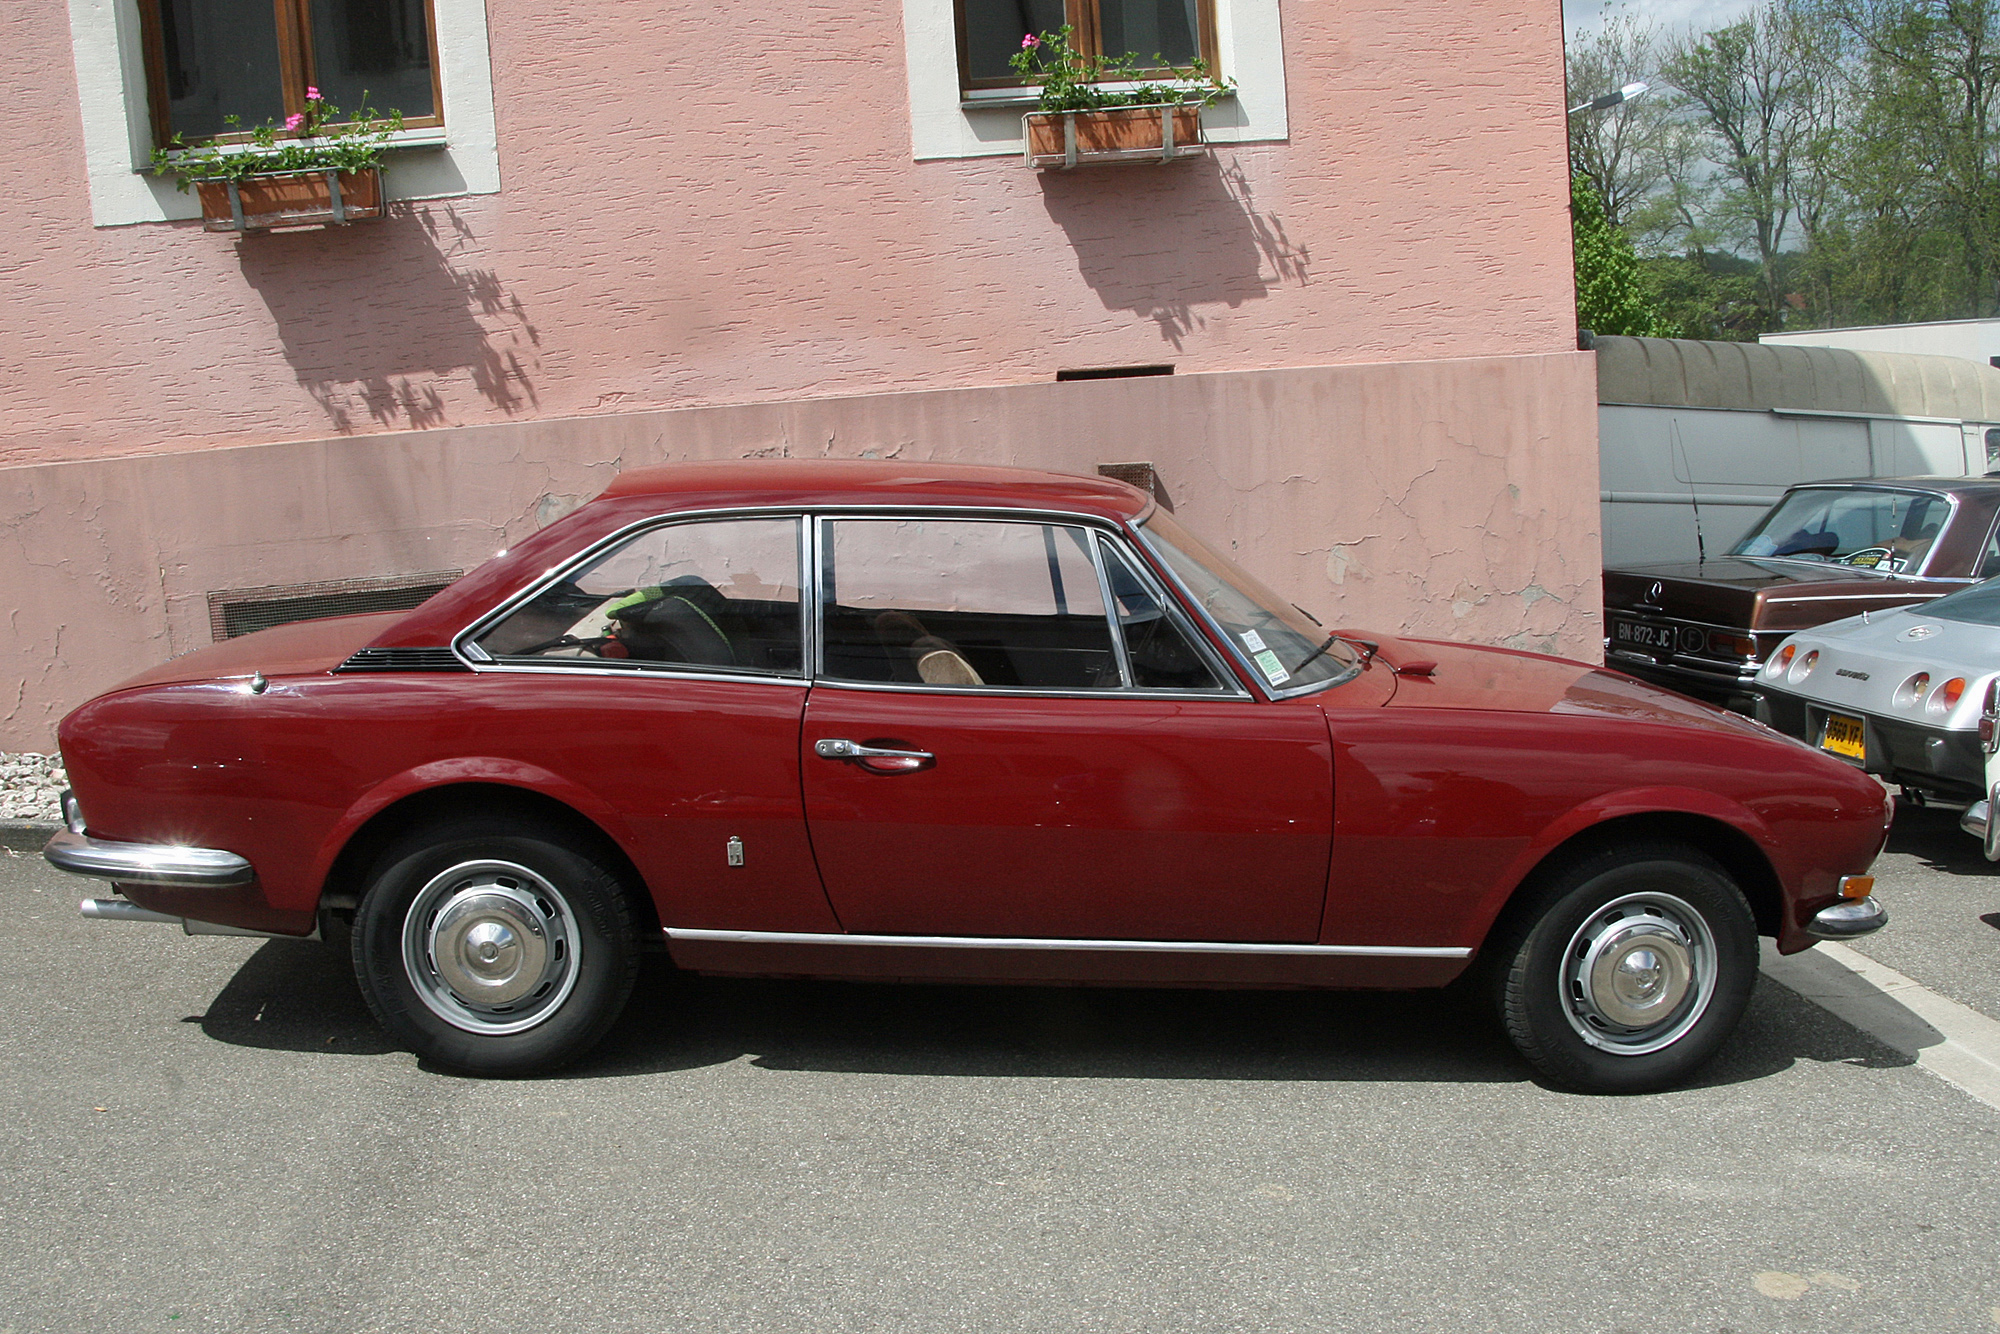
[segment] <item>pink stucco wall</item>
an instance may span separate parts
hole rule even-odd
[[[596,490],[623,464],[774,452],[1008,462],[1086,472],[1101,462],[1154,461],[1179,514],[1329,620],[1590,655],[1598,637],[1594,377],[1574,343],[1558,10],[1491,0],[1412,0],[1389,8],[1290,0],[1283,13],[1290,136],[1172,165],[1035,174],[1014,158],[913,161],[899,0],[830,9],[796,2],[730,7],[487,0],[502,191],[399,206],[383,223],[232,239],[186,224],[92,227],[66,8],[43,0],[0,9],[0,118],[16,151],[0,187],[0,571],[10,634],[0,641],[0,749],[46,748],[61,713],[122,676],[208,640],[207,595],[216,591],[464,568]],[[1162,363],[1173,378],[1052,384],[1057,369]]]
[[[0,111],[17,152],[0,181],[0,336],[10,373],[0,379],[0,465],[235,443],[683,406],[1045,380],[1058,368],[1169,361],[1185,372],[1553,352],[1573,346],[1557,8],[1492,0],[1418,0],[1387,7],[1297,0],[1284,11],[1290,142],[1218,149],[1210,161],[1037,175],[1012,158],[912,161],[899,0],[830,9],[794,3],[729,8],[489,0],[503,192],[402,207],[387,223],[234,240],[187,225],[90,226],[66,11],[54,2],[0,6]]]
[[[1252,571],[1329,622],[1584,655],[1595,652],[1598,632],[1596,470],[1574,462],[1594,441],[1593,360],[1575,353],[912,393],[585,417],[0,469],[0,568],[12,571],[13,636],[0,641],[0,749],[44,749],[62,712],[126,675],[209,640],[207,593],[349,575],[468,568],[600,490],[620,468],[662,461],[782,455],[995,462],[1087,473],[1102,462],[1153,461],[1178,518],[1227,547]]]

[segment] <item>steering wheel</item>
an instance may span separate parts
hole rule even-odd
[[[1876,568],[1895,553],[1887,546],[1873,546],[1858,549],[1836,558],[1834,563],[1840,563],[1865,568]]]

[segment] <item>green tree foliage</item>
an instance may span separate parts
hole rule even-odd
[[[1749,338],[1766,329],[1987,316],[2000,309],[2000,0],[1764,0],[1742,22],[1704,33],[1661,34],[1621,20],[1570,53],[1570,104],[1636,79],[1656,85],[1650,110],[1627,106],[1571,118],[1571,168],[1616,200],[1609,214],[1642,254],[1638,279],[1656,319],[1691,336]],[[1578,221],[1579,303],[1604,280],[1584,281],[1584,226]]]
[[[1606,218],[1603,203],[1587,177],[1573,177],[1571,209],[1576,272],[1576,295],[1578,326],[1600,334],[1663,336],[1670,331],[1655,313],[1653,294],[1629,238]]]

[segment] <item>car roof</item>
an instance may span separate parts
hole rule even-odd
[[[1021,510],[1077,515],[1116,523],[1144,518],[1154,503],[1144,491],[1111,479],[1003,467],[876,460],[755,459],[651,465],[621,472],[602,494],[474,570],[386,629],[371,647],[442,645],[476,616],[589,545],[631,525],[652,519],[722,510],[881,508]]]
[[[717,462],[672,463],[626,470],[613,480],[599,499],[644,498],[657,502],[660,513],[743,507],[841,506],[990,507],[1076,512],[1113,520],[1132,520],[1142,515],[1152,502],[1144,492],[1116,480],[1006,467],[879,460],[752,459]]]
[[[1793,490],[1832,488],[1878,489],[1917,489],[1956,494],[1992,494],[2000,491],[2000,476],[1913,475],[1898,477],[1863,477],[1819,479],[1793,483],[1786,489]]]

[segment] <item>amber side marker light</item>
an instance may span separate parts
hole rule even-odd
[[[1843,898],[1853,900],[1860,900],[1868,897],[1872,891],[1875,877],[1867,875],[1850,875],[1842,878],[1840,882],[1840,891]]]

